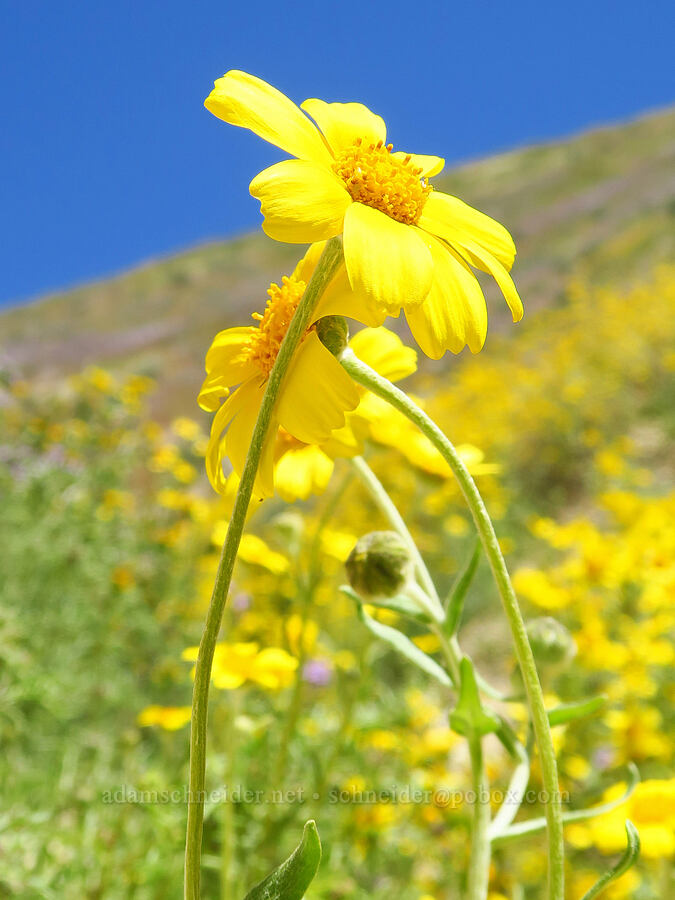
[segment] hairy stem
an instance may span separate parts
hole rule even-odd
[[[268,379],[236,497],[217,573],[197,659],[193,692],[190,750],[188,808],[185,861],[184,895],[187,900],[200,900],[200,866],[204,808],[208,698],[213,658],[238,550],[265,440],[271,424],[273,409],[290,362],[311,321],[311,317],[320,296],[335,273],[342,258],[341,238],[333,238],[327,244],[287,331]]]
[[[520,609],[492,523],[476,485],[453,445],[433,421],[405,394],[358,359],[348,348],[341,357],[342,366],[357,382],[385,400],[411,420],[432,442],[447,462],[459,484],[472,515],[495,580],[510,627],[516,654],[524,682],[542,770],[548,838],[548,897],[552,900],[564,900],[564,853],[562,809],[558,783],[557,766],[550,728],[535,662]]]
[[[480,736],[469,735],[469,745],[473,777],[473,791],[474,795],[471,837],[471,847],[467,891],[467,900],[487,900],[490,869],[491,847],[489,836],[490,817],[491,819],[489,792],[484,762],[482,745]]]

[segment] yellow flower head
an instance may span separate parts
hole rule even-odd
[[[205,103],[207,109],[226,122],[248,129],[297,158],[280,162],[261,172],[250,184],[250,193],[261,201],[265,233],[277,240],[298,244],[320,241],[342,234],[347,277],[352,290],[389,314],[397,316],[403,307],[412,332],[421,349],[432,358],[440,358],[447,349],[458,353],[466,344],[476,353],[484,343],[487,327],[487,312],[482,292],[470,266],[493,274],[517,322],[523,316],[522,304],[509,274],[515,255],[515,245],[505,227],[452,196],[433,189],[427,179],[443,169],[443,158],[395,152],[387,140],[384,120],[360,103],[329,103],[316,99],[306,100],[300,108],[279,91],[254,76],[234,70],[217,80]]]
[[[199,403],[205,410],[218,411],[212,424],[211,435],[206,455],[206,468],[211,483],[218,492],[226,493],[226,481],[222,468],[223,458],[228,457],[237,476],[241,475],[268,377],[293,316],[322,251],[322,245],[314,245],[307,253],[290,277],[283,277],[281,286],[272,283],[265,313],[253,315],[258,325],[232,328],[218,333],[206,356],[206,377],[199,395]],[[271,496],[273,492],[273,468],[279,427],[302,444],[319,444],[329,439],[332,431],[345,425],[345,412],[357,407],[359,396],[356,387],[334,356],[320,341],[314,326],[318,319],[334,314],[336,298],[349,291],[345,278],[342,286],[339,273],[323,294],[315,310],[313,319],[289,367],[275,410],[275,418],[264,447],[255,488],[257,496]]]

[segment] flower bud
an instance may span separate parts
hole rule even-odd
[[[316,328],[317,334],[321,342],[334,356],[338,357],[346,349],[349,338],[349,329],[346,321],[342,316],[334,315],[330,315],[320,318],[316,324]]]
[[[577,649],[575,641],[568,629],[562,623],[551,617],[542,617],[531,620],[527,625],[527,631],[533,653],[537,662],[542,665],[557,665],[570,661],[576,654]]]
[[[347,576],[352,587],[365,601],[391,597],[404,590],[413,573],[413,565],[409,550],[402,538],[395,532],[386,531],[370,532],[358,540],[346,562]]]

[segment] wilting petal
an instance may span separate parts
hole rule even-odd
[[[444,167],[446,159],[435,156],[415,154],[410,154],[400,151],[396,151],[391,154],[392,158],[402,161],[409,157],[412,166],[421,170],[422,177],[432,177],[440,173]]]
[[[315,332],[311,332],[300,346],[290,366],[278,403],[278,418],[282,427],[300,441],[310,444],[319,444],[328,439],[332,430],[342,427],[345,422],[345,412],[355,409],[359,401],[359,395],[353,382],[333,355],[321,343]]]
[[[413,227],[394,220],[378,210],[359,203],[353,203],[347,209],[344,220],[344,252],[347,271],[352,288],[364,292],[391,314],[397,315],[401,307],[407,308],[422,302],[429,292],[433,275],[433,267],[431,255],[425,243]]]
[[[403,344],[399,336],[385,328],[365,328],[356,334],[350,341],[349,345],[356,356],[380,374],[391,381],[396,381],[415,373],[417,366],[417,355],[414,349]]]
[[[354,144],[359,138],[367,145],[386,141],[386,125],[381,117],[373,113],[362,103],[330,103],[317,99],[308,99],[300,106],[315,120],[335,153]]]
[[[471,270],[447,248],[431,236],[427,238],[434,262],[434,278],[432,287],[424,303],[412,309],[406,310],[406,317],[414,338],[426,355],[434,359],[441,358],[447,349],[457,354],[467,343],[472,352],[478,352],[483,345],[487,330],[487,311],[481,288]]]
[[[250,129],[260,137],[296,157],[330,165],[332,156],[316,127],[289,98],[259,78],[237,70],[231,70],[215,82],[214,88],[205,101],[206,109],[230,124]]]
[[[498,259],[502,266],[510,269],[516,254],[514,242],[506,228],[495,220],[473,208],[457,198],[438,191],[432,191],[427,198],[418,225],[423,229],[452,243],[462,242],[465,238],[487,249],[489,253]]]
[[[286,160],[266,169],[254,178],[250,185],[250,193],[261,201],[261,209],[265,219],[262,227],[266,234],[276,240],[292,243],[308,243],[325,240],[342,232],[345,212],[352,201],[341,180],[328,169],[313,162],[302,160]]]

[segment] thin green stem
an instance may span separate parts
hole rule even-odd
[[[525,686],[542,770],[548,838],[548,895],[551,900],[564,900],[564,852],[562,810],[555,754],[549,724],[535,662],[520,609],[492,523],[476,485],[454,447],[434,422],[405,394],[358,359],[348,348],[341,357],[342,366],[357,382],[385,400],[411,420],[432,442],[449,465],[459,484],[471,512],[493,574],[511,630],[515,650]]]
[[[186,841],[184,890],[185,900],[200,900],[200,865],[204,810],[208,698],[213,658],[238,550],[265,440],[271,424],[273,409],[289,365],[299,344],[311,322],[311,318],[319,298],[335,273],[342,258],[341,238],[334,238],[328,242],[290,324],[267,382],[236,497],[217,573],[197,659],[193,692],[189,774],[188,813]]]
[[[490,867],[491,849],[489,830],[491,814],[490,809],[489,791],[480,736],[469,735],[469,745],[473,777],[473,791],[474,795],[471,840],[471,849],[468,875],[467,900],[486,900],[488,892]]]
[[[229,795],[233,790],[235,773],[234,760],[237,738],[235,722],[236,718],[237,692],[233,692],[226,713],[226,718],[223,729],[225,741],[226,753],[225,776],[224,780],[228,793],[223,799],[222,832],[221,863],[221,900],[234,900],[236,893],[233,884],[233,876],[232,867],[234,862],[236,837],[234,805]]]

